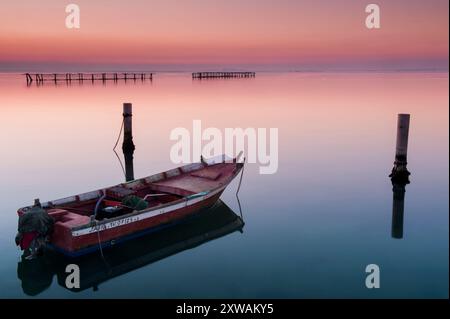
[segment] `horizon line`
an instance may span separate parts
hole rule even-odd
[[[279,64],[159,64],[155,65],[149,64],[140,64],[128,65],[124,64],[98,65],[77,64],[63,65],[58,64],[54,65],[50,64],[22,66],[4,65],[0,64],[0,73],[60,73],[83,72],[142,72],[165,73],[178,73],[199,72],[218,71],[216,72],[239,71],[272,72],[312,73],[329,72],[445,72],[449,73],[449,65],[425,65],[421,66],[403,65],[374,65],[370,66],[356,65],[322,65],[306,66]]]

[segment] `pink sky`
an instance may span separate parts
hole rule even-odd
[[[280,64],[304,66],[319,65],[396,65],[448,67],[448,13],[449,5],[447,0],[415,0],[377,1],[381,8],[381,30],[368,30],[365,26],[365,6],[372,1],[354,0],[215,0],[167,0],[103,1],[73,0],[81,8],[81,29],[65,28],[65,7],[70,1],[52,0],[30,1],[16,0],[2,3],[0,14],[0,69],[19,67],[23,65],[118,64],[122,65],[147,64]]]

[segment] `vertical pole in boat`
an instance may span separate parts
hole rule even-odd
[[[133,155],[135,148],[133,141],[132,130],[132,103],[123,103],[123,114],[124,132],[122,148],[124,155],[125,161],[125,165],[126,181],[134,180]]]
[[[395,157],[394,166],[390,175],[393,182],[409,184],[409,177],[410,173],[407,169],[407,155],[408,139],[410,118],[410,114],[398,114],[397,127],[396,153]]]

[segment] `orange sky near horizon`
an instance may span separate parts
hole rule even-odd
[[[381,30],[370,30],[365,27],[365,6],[371,1],[355,0],[325,0],[321,1],[305,0],[198,0],[102,1],[75,0],[71,2],[78,4],[81,12],[81,29],[69,29],[65,28],[65,7],[69,2],[53,0],[32,1],[16,0],[1,5],[0,16],[0,63],[76,63],[169,64],[173,63],[194,64],[300,64],[340,63],[411,60],[424,61],[439,61],[445,65],[448,58],[448,12],[449,4],[447,0],[417,0],[377,1],[381,9]]]

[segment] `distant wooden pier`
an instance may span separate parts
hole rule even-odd
[[[192,73],[192,78],[195,79],[199,79],[218,78],[248,78],[255,77],[256,73],[254,72],[195,72],[197,73]]]
[[[148,79],[149,80],[153,80],[153,73],[119,72],[114,73],[25,73],[27,84],[30,85],[34,80],[37,84],[41,84],[45,82],[54,82],[55,84],[58,82],[65,82],[69,83],[73,81],[83,82],[86,81],[90,81],[93,83],[96,81],[100,81],[104,82],[108,81],[112,81],[116,82],[120,80],[126,81],[131,80],[135,81],[139,80],[143,81]]]

